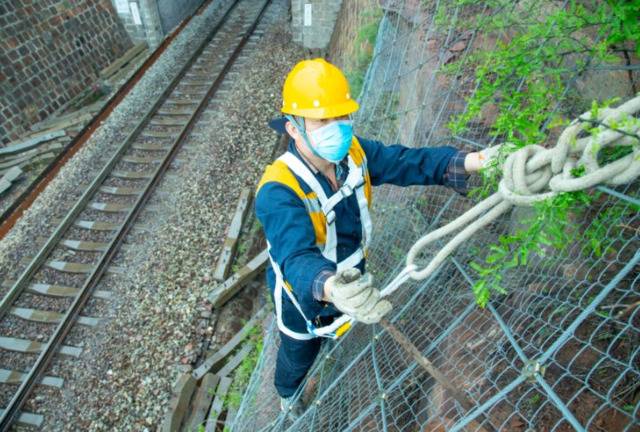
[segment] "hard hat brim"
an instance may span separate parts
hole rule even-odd
[[[299,116],[311,119],[324,119],[344,116],[356,112],[359,108],[359,104],[354,100],[348,100],[343,103],[326,107],[310,108],[300,108],[292,109],[283,108],[281,113]]]
[[[286,130],[285,125],[288,120],[286,117],[280,117],[272,120],[268,123],[269,127],[273,129],[275,131],[280,134],[287,134]]]

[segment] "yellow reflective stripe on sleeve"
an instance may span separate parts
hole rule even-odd
[[[316,237],[316,244],[323,247],[326,242],[326,218],[323,212],[321,211],[317,212],[310,212],[309,216],[313,225]]]
[[[326,242],[326,218],[322,212],[315,192],[305,193],[300,186],[297,179],[285,163],[277,159],[272,165],[267,166],[264,174],[259,183],[256,194],[258,193],[261,187],[270,182],[274,182],[282,184],[291,188],[302,201],[309,215],[316,237],[316,244],[322,248]]]

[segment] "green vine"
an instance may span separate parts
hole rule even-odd
[[[236,409],[240,407],[244,393],[263,349],[263,340],[261,331],[259,327],[254,327],[249,331],[247,343],[253,345],[251,352],[246,356],[238,367],[234,375],[232,383],[223,405],[228,408],[231,407]]]
[[[373,53],[379,25],[383,15],[382,9],[376,8],[365,10],[360,14],[360,19],[362,24],[358,29],[354,44],[354,53],[351,62],[348,66],[345,73],[350,85],[350,91],[354,98],[358,97],[364,84],[364,80],[367,69],[373,57]]]
[[[592,65],[628,60],[630,51],[640,55],[640,0],[624,1],[568,1],[564,7],[549,1],[540,2],[496,0],[481,2],[474,0],[452,0],[435,11],[437,24],[443,28],[477,29],[479,38],[495,38],[496,42],[492,49],[471,49],[469,54],[445,66],[443,73],[458,76],[472,74],[474,78],[464,112],[452,118],[448,126],[454,135],[462,136],[473,131],[487,107],[496,113],[488,133],[498,142],[506,142],[494,164],[482,171],[482,186],[472,191],[472,196],[484,197],[495,191],[501,176],[501,167],[508,154],[529,144],[545,144],[556,129],[586,109],[573,93],[570,84],[575,77],[580,77]],[[579,233],[585,245],[583,253],[601,257],[611,246],[610,221],[623,217],[629,208],[617,204],[603,209],[580,234],[575,220],[587,213],[597,194],[585,192],[563,193],[534,206],[534,215],[523,223],[525,227],[513,234],[501,236],[496,244],[490,245],[488,254],[482,262],[475,261],[471,265],[479,276],[473,290],[478,304],[484,308],[493,293],[506,294],[503,279],[506,271],[528,263],[532,254],[544,255],[551,249],[562,252]],[[600,162],[609,162],[629,154],[633,146],[620,146],[597,151]],[[623,130],[635,119],[629,118],[616,124],[604,125],[594,120],[587,130],[591,134],[601,133],[604,128]],[[592,104],[592,118],[597,118],[597,111],[615,101]],[[584,167],[578,167],[571,172],[576,178],[584,174]]]

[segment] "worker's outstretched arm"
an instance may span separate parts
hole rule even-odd
[[[468,172],[465,165],[465,160],[469,154],[450,146],[436,147],[411,148],[400,145],[385,145],[381,142],[359,138],[360,142],[367,157],[367,163],[373,185],[392,184],[401,186],[418,185],[443,185],[461,192],[466,188],[466,180]]]
[[[270,253],[272,257],[282,269],[285,280],[290,283],[298,301],[307,317],[315,317],[321,310],[324,305],[313,297],[313,286],[316,279],[320,281],[321,287],[327,277],[335,273],[336,268],[335,264],[323,257],[319,249],[315,243],[316,235],[308,213],[299,197],[289,187],[274,182],[263,185],[258,192],[255,203],[256,213],[271,247]]]

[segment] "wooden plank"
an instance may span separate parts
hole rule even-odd
[[[105,102],[102,98],[87,106],[82,107],[82,110],[87,111],[94,113],[96,113],[101,110],[104,105],[105,105]]]
[[[65,131],[54,131],[51,132],[35,134],[27,139],[16,143],[11,144],[5,147],[0,148],[0,155],[13,155],[18,154],[31,149],[45,142],[61,137],[65,135]]]
[[[204,376],[196,394],[192,406],[192,412],[190,418],[184,423],[188,426],[187,431],[198,431],[200,426],[204,426],[206,418],[211,406],[212,401],[216,392],[216,388],[220,380],[220,376],[210,373],[209,373]]]
[[[11,182],[17,179],[22,174],[22,170],[18,167],[14,167],[7,171],[3,178],[4,179]]]
[[[91,112],[87,112],[83,110],[77,111],[58,118],[53,118],[39,123],[32,126],[31,130],[37,131],[54,130],[61,130],[73,125],[90,120],[95,115]]]
[[[56,324],[62,321],[64,314],[52,311],[18,307],[12,307],[9,311],[10,314],[28,321],[45,323]],[[99,319],[93,317],[79,316],[77,322],[82,325],[91,326],[95,326],[99,324]]]
[[[54,128],[57,129],[64,129],[62,128],[55,127],[59,124],[63,124],[70,121],[70,124],[74,124],[79,123],[75,119],[86,114],[90,114],[89,109],[81,108],[68,113],[53,117],[48,118],[31,126],[31,130],[38,131],[46,130]]]
[[[172,392],[172,397],[170,401],[169,409],[162,423],[160,430],[166,432],[174,432],[178,430],[184,418],[192,396],[196,386],[196,381],[189,373],[183,373],[179,376]]]
[[[21,176],[23,172],[19,167],[12,167],[6,172],[0,180],[0,194],[7,190],[12,186],[13,182]]]
[[[22,164],[29,161],[34,157],[33,153],[29,152],[25,152],[26,154],[21,155],[17,157],[12,158],[8,160],[3,159],[0,163],[0,171],[8,170],[6,172],[8,173],[9,168],[18,167]]]
[[[216,307],[220,307],[232,297],[249,282],[261,271],[268,261],[268,251],[265,249],[236,273],[211,291],[208,297],[209,301]]]
[[[220,380],[213,404],[212,404],[206,424],[205,431],[208,432],[215,432],[218,418],[223,408],[224,404],[224,400],[229,389],[232,381],[229,377],[221,377]]]
[[[65,239],[61,241],[61,245],[73,250],[82,251],[94,251],[103,252],[107,250],[109,243],[105,242],[94,242],[81,240],[69,239]]]
[[[143,50],[147,49],[147,42],[141,42],[136,45],[127,51],[123,56],[119,58],[110,65],[101,71],[98,75],[105,80],[118,71],[121,67],[125,65],[138,55]]]
[[[9,168],[19,166],[23,166],[29,163],[32,159],[35,160],[41,155],[60,150],[64,147],[62,144],[46,144],[41,147],[30,150],[18,155],[0,159],[0,171],[6,170]]]
[[[249,207],[252,199],[252,189],[246,188],[241,191],[240,197],[235,212],[228,230],[226,238],[220,255],[217,264],[213,277],[215,280],[222,281],[226,279],[232,264],[237,247],[238,239]]]
[[[225,430],[230,429],[237,415],[238,409],[238,407],[228,404],[227,408],[227,412],[225,418],[225,422],[223,430]]]
[[[222,347],[218,351],[208,358],[197,368],[192,372],[192,376],[197,380],[198,380],[211,370],[217,370],[223,360],[243,341],[253,328],[262,318],[267,311],[266,307],[263,307],[247,322],[239,332],[235,335]]]
[[[153,126],[178,126],[183,127],[188,121],[188,119],[182,118],[177,118],[174,116],[169,116],[162,118],[157,116],[148,123]]]
[[[22,168],[41,161],[47,161],[54,158],[56,153],[52,152],[47,152],[43,154],[41,154],[19,164],[18,166]],[[7,173],[9,169],[0,169],[0,175],[3,175]]]
[[[8,190],[12,185],[13,184],[3,178],[1,179],[0,180],[0,194],[1,194]]]
[[[217,373],[222,376],[226,376],[230,375],[233,370],[240,365],[240,364],[254,348],[254,346],[248,343],[243,346],[242,349],[235,354]]]
[[[64,147],[64,143],[56,141],[44,144],[39,146],[15,155],[10,155],[0,156],[0,162],[3,166],[7,165],[11,165],[12,163],[19,162],[23,161],[49,151],[60,150]]]
[[[50,260],[45,263],[46,267],[59,271],[68,273],[81,274],[88,274],[92,272],[94,268],[94,264],[87,264],[78,262],[74,262],[58,260]]]
[[[146,59],[148,52],[147,48],[146,50],[141,51],[140,54],[130,61],[128,65],[124,67],[108,78],[108,82],[113,86],[117,85],[119,81],[127,77],[132,71],[136,65],[140,63]]]

